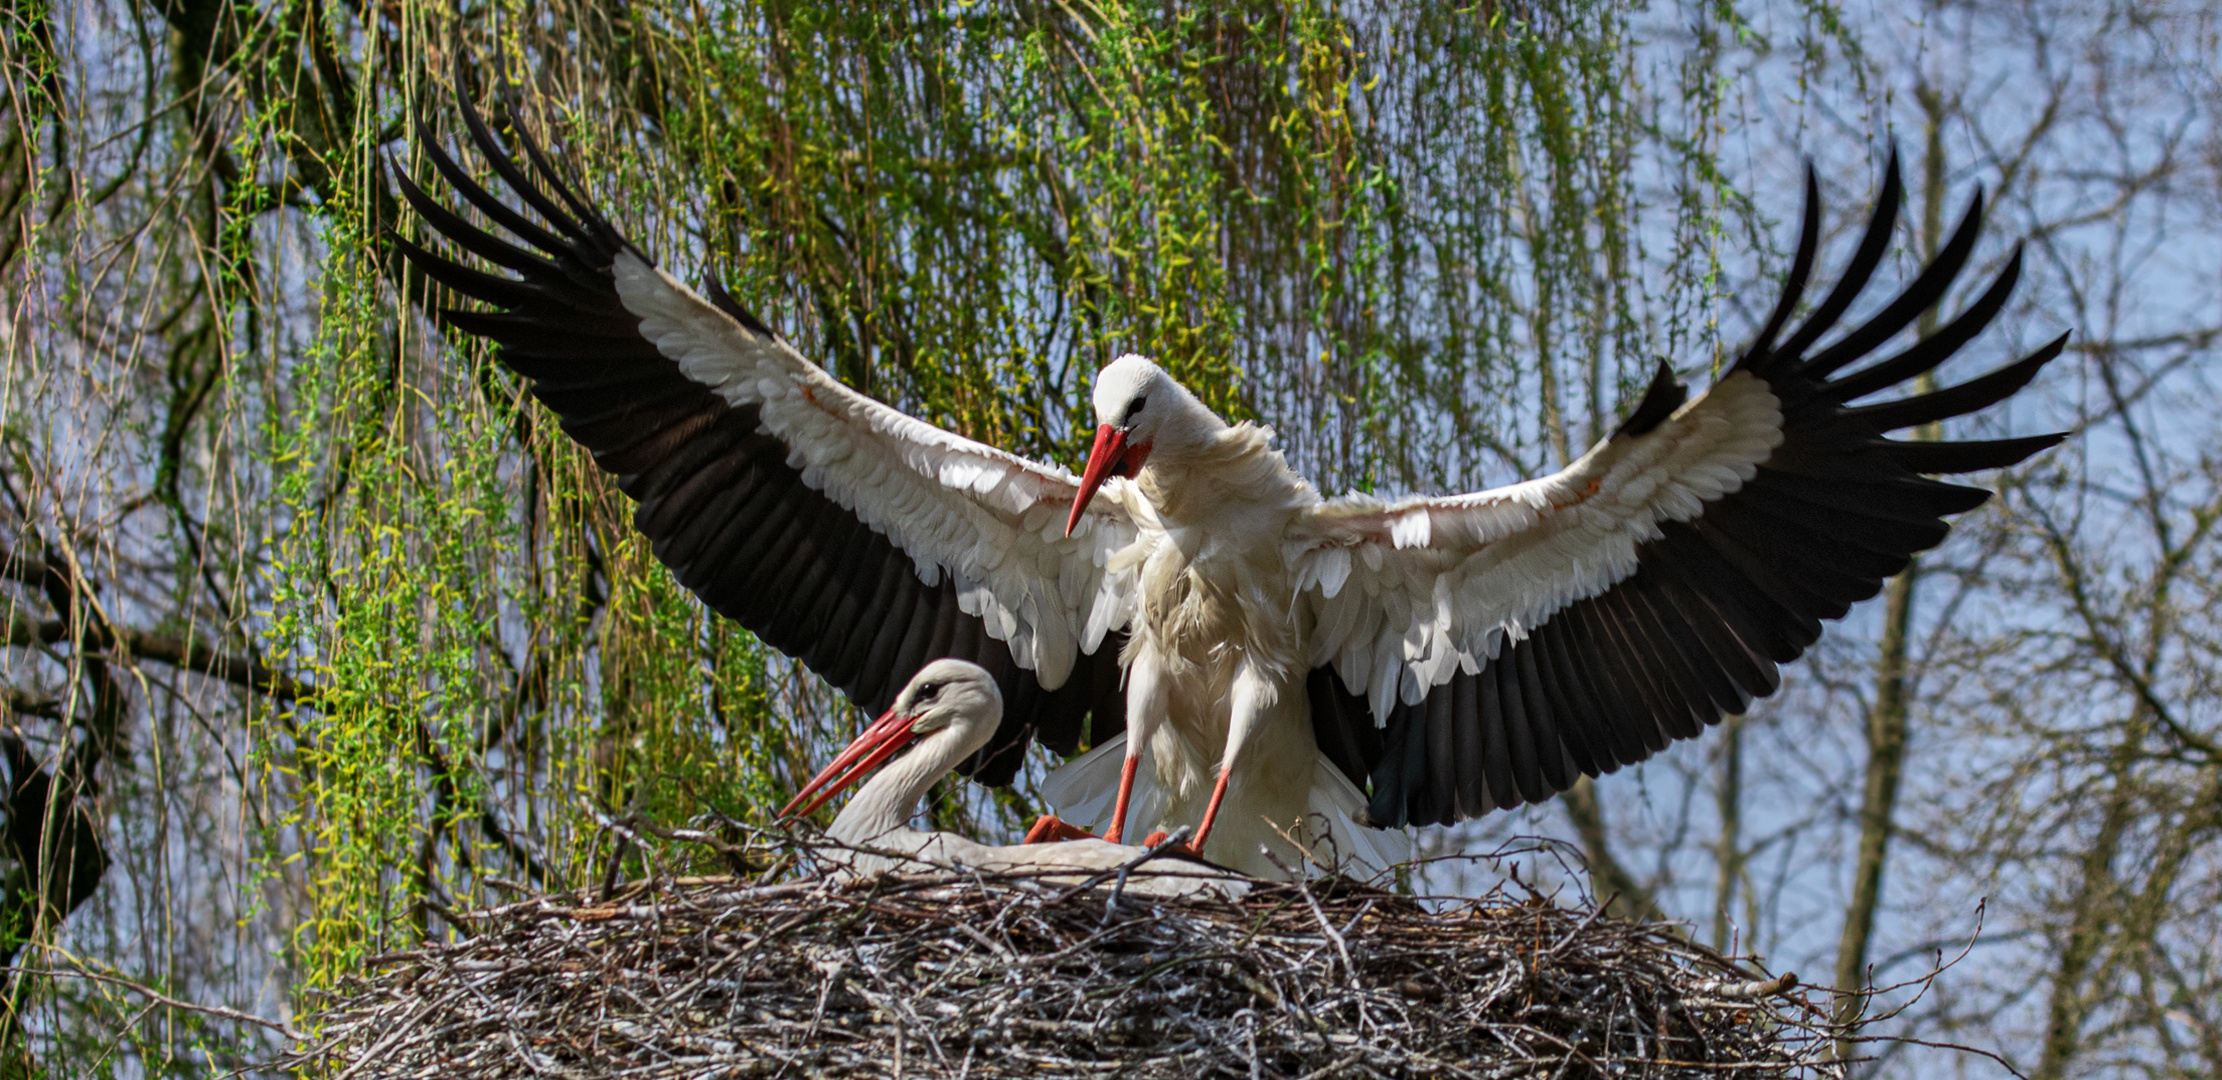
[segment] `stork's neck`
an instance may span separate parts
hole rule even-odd
[[[1168,523],[1189,524],[1229,520],[1234,509],[1294,509],[1320,500],[1312,485],[1288,466],[1282,454],[1272,446],[1273,430],[1248,422],[1220,427],[1212,437],[1178,453],[1152,457],[1137,478],[1144,494]]]
[[[958,741],[955,727],[945,727],[923,738],[910,752],[895,759],[867,781],[840,811],[827,834],[842,842],[872,844],[899,830],[907,830],[919,804],[933,784],[949,772],[966,751]]]

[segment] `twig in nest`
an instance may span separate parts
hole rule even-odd
[[[1793,972],[1787,972],[1765,980],[1709,980],[1698,983],[1695,989],[1697,993],[1728,999],[1753,999],[1774,996],[1796,988],[1799,984],[1798,976]]]
[[[1133,871],[1148,862],[1186,842],[1192,831],[1189,825],[1181,825],[1161,841],[1148,847],[1139,855],[1118,867],[1116,881],[1106,898],[1103,918],[1108,921],[1112,918]],[[1100,876],[1091,880],[1100,881]]]

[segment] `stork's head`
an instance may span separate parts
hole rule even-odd
[[[890,710],[892,714],[907,717],[912,734],[917,737],[948,729],[948,739],[963,748],[952,756],[966,757],[984,746],[1000,724],[1004,703],[997,683],[985,669],[970,661],[945,657],[925,665],[903,689]]]
[[[1201,401],[1153,362],[1136,354],[1125,354],[1098,372],[1092,397],[1099,427],[1065,531],[1069,536],[1102,483],[1112,476],[1135,477],[1153,455],[1164,461],[1177,461],[1205,445],[1224,425]]]
[[[914,740],[928,736],[927,750],[941,765],[935,776],[984,747],[1000,725],[1004,705],[999,688],[987,671],[970,661],[946,658],[935,660],[919,670],[899,694],[893,705],[827,767],[806,784],[781,812],[780,817],[807,815],[887,761]]]

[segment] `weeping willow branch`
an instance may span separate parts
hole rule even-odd
[[[87,634],[82,641],[91,653],[106,659],[153,661],[242,686],[285,701],[314,706],[317,700],[316,688],[244,655],[222,651],[197,641],[185,641],[174,636],[132,629],[103,626],[98,632]],[[9,623],[7,645],[56,644],[70,637],[68,625],[59,619],[35,621],[16,613]]]

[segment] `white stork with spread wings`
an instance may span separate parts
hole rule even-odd
[[[1889,441],[1883,433],[1975,412],[2019,390],[2066,340],[1964,385],[1875,404],[1850,403],[1936,368],[2000,312],[2019,274],[2019,253],[1969,309],[1932,335],[1846,375],[1943,298],[1979,233],[1980,199],[1929,267],[1875,315],[1824,343],[1884,258],[1902,196],[1895,160],[1865,236],[1835,288],[1792,330],[1820,239],[1817,191],[1809,175],[1801,241],[1782,296],[1751,347],[1694,402],[1664,367],[1620,429],[1557,475],[1475,494],[1386,502],[1360,494],[1325,500],[1284,462],[1264,427],[1224,423],[1147,359],[1124,357],[1098,374],[1096,443],[1083,479],[935,428],[853,391],[807,360],[712,283],[702,297],[659,269],[568,187],[520,129],[529,176],[465,102],[470,138],[532,217],[484,189],[427,137],[420,148],[453,190],[518,243],[486,233],[399,178],[400,189],[433,230],[509,274],[486,273],[397,238],[394,243],[429,279],[498,311],[446,311],[451,326],[501,344],[500,357],[638,504],[634,520],[682,584],[876,713],[930,659],[963,657],[990,671],[1006,702],[1000,731],[963,769],[986,784],[1008,782],[1030,740],[1071,755],[1091,714],[1096,751],[1058,770],[1049,789],[1061,812],[1114,838],[1194,822],[1204,856],[1253,873],[1300,859],[1282,830],[1322,820],[1337,852],[1380,866],[1403,852],[1403,834],[1362,827],[1445,823],[1550,797],[1576,780],[1637,762],[1762,697],[1822,631],[1990,493],[1923,477],[2009,466],[2060,440],[2058,434],[1993,441]]]

